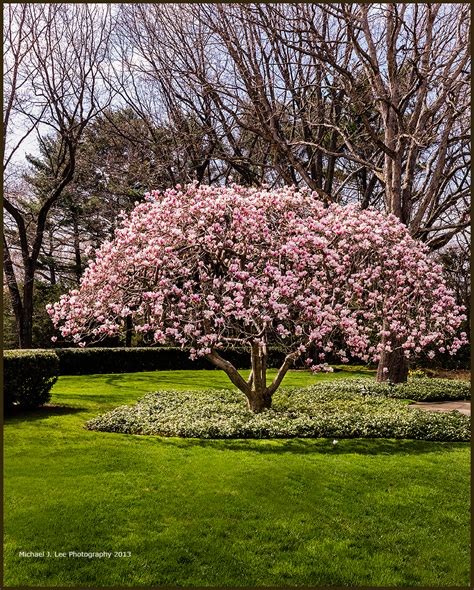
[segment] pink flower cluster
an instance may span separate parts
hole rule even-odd
[[[398,219],[375,211],[335,205],[325,208],[313,192],[289,187],[277,190],[246,188],[236,185],[225,187],[201,186],[194,184],[153,194],[124,218],[112,241],[104,243],[84,273],[79,290],[72,291],[47,309],[62,335],[79,344],[119,334],[130,316],[137,331],[149,334],[157,344],[171,343],[191,348],[192,357],[252,342],[276,342],[287,351],[309,356],[308,365],[320,369],[328,352],[334,352],[344,361],[349,353],[365,361],[378,361],[383,348],[388,351],[401,346],[409,359],[426,350],[431,355],[442,349],[454,354],[466,340],[465,333],[457,334],[464,315],[443,281],[440,267],[432,261],[425,246],[413,240]],[[345,348],[334,351],[334,336],[342,337]]]

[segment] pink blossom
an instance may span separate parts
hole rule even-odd
[[[310,351],[319,360],[333,350],[335,335],[345,346],[337,352],[342,362],[348,362],[348,355],[376,363],[382,350],[401,348],[412,357],[430,346],[454,354],[467,340],[465,333],[457,334],[464,315],[444,281],[426,246],[412,239],[403,225],[393,216],[368,209],[332,204],[326,208],[312,191],[286,187],[276,190],[239,187],[207,187],[195,183],[162,192],[152,191],[144,203],[137,204],[129,215],[124,215],[113,239],[100,247],[86,269],[80,287],[46,308],[61,335],[81,345],[125,332],[128,317],[137,332],[149,332],[156,343],[189,347],[193,358],[235,345],[278,343],[287,354],[303,355]],[[321,371],[321,365],[308,358],[308,364]]]

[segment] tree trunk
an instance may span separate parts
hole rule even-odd
[[[259,413],[266,409],[271,408],[272,396],[268,394],[265,387],[265,390],[256,391],[253,389],[247,397],[248,399],[248,406],[251,411],[255,413]]]
[[[52,255],[50,255],[48,266],[50,274],[50,282],[52,286],[56,285],[56,275],[55,264]]]
[[[252,365],[252,370],[248,380],[246,382],[231,362],[224,360],[214,348],[211,353],[206,355],[206,358],[221,370],[225,371],[231,381],[238,389],[244,393],[248,401],[248,406],[251,411],[258,413],[271,407],[272,396],[278,388],[287,372],[297,358],[301,357],[301,351],[296,351],[288,354],[270,385],[266,387],[266,374],[267,352],[266,345],[261,346],[253,342],[251,351]]]
[[[249,380],[250,389],[247,393],[248,406],[251,411],[258,413],[271,407],[272,396],[266,385],[267,352],[266,346],[253,342],[251,346],[251,355],[252,371]]]
[[[25,284],[23,290],[23,306],[19,337],[20,349],[30,349],[32,346],[32,336],[33,314],[33,278],[25,278]]]
[[[380,382],[403,383],[407,381],[408,375],[408,362],[403,353],[403,349],[398,348],[391,352],[382,352],[377,371],[377,381]],[[388,369],[384,372],[384,368]]]
[[[23,321],[23,305],[18,284],[16,278],[8,244],[4,234],[3,236],[3,252],[4,274],[9,290],[14,314],[19,345],[21,348],[21,336]]]
[[[125,322],[126,327],[125,334],[125,347],[131,347],[132,342],[133,326],[132,320],[130,316],[127,316]]]
[[[397,129],[397,121],[394,110],[389,108],[386,114],[385,119],[386,128],[385,133],[385,143],[390,149],[394,151],[395,156],[385,155],[384,173],[385,181],[385,190],[386,212],[394,215],[403,223],[405,223],[402,212],[402,156],[403,150],[399,149],[395,140]],[[377,371],[377,382],[383,382],[388,381],[392,383],[403,383],[407,381],[408,375],[408,363],[399,342],[395,345],[392,352],[382,352]],[[386,338],[382,337],[382,344],[385,344]],[[384,320],[384,331],[388,328]],[[395,341],[395,337],[392,335],[391,341]]]
[[[25,314],[23,317],[23,322],[21,326],[19,343],[20,349],[32,349],[32,319],[31,314],[27,312],[27,307],[25,307]]]
[[[76,277],[77,284],[80,284],[80,280],[82,273],[82,262],[80,246],[80,235],[78,221],[78,214],[76,209],[73,209],[72,219],[73,223],[74,249],[75,261],[74,270]]]

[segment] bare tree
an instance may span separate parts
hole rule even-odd
[[[339,8],[346,24],[348,38],[367,78],[370,100],[380,116],[382,138],[378,143],[384,154],[382,181],[384,185],[386,210],[400,218],[411,230],[413,236],[426,242],[434,250],[447,244],[454,235],[468,226],[469,205],[470,129],[469,115],[470,99],[469,7],[465,4],[447,5],[437,4],[409,5],[387,4],[371,11],[369,5],[344,5]]]
[[[109,7],[85,4],[54,4],[38,5],[28,4],[16,9],[17,18],[7,22],[8,38],[15,38],[20,25],[30,43],[21,50],[12,50],[14,55],[26,55],[21,61],[17,59],[18,69],[23,68],[21,93],[19,84],[10,84],[11,96],[7,102],[15,106],[15,114],[33,121],[39,144],[47,141],[46,128],[60,139],[55,158],[51,163],[53,182],[39,204],[34,225],[26,222],[27,213],[19,200],[9,195],[4,196],[4,207],[8,215],[7,223],[14,223],[21,253],[22,267],[22,281],[17,276],[10,244],[4,232],[4,271],[11,297],[19,334],[20,346],[27,349],[31,344],[34,279],[43,242],[48,215],[74,176],[77,152],[85,126],[110,103],[101,86],[101,67],[106,57],[111,27]]]
[[[336,22],[318,5],[279,5],[249,4],[225,5],[139,5],[122,5],[119,20],[120,36],[124,49],[121,53],[120,92],[129,105],[149,115],[152,110],[168,120],[189,147],[188,160],[196,161],[195,178],[209,182],[226,181],[231,174],[244,184],[293,184],[310,186],[326,202],[359,199],[363,207],[378,203],[383,193],[377,167],[383,159],[378,145],[374,145],[364,126],[367,121],[372,135],[380,114],[371,106],[367,117],[358,115],[337,69],[332,68],[311,50],[313,39],[309,39],[305,24],[308,19],[334,51],[335,57],[346,69],[351,66],[352,52],[347,50],[343,20]],[[198,121],[198,128],[183,127],[182,123],[189,120]],[[196,128],[200,130],[206,142],[196,142]],[[365,82],[361,72],[354,77],[360,87]]]
[[[120,37],[122,41],[120,87],[124,100],[139,113],[166,118],[174,129],[177,137],[187,147],[187,159],[195,164],[189,172],[201,182],[225,182],[231,175],[243,184],[301,184],[307,184],[328,200],[333,185],[336,157],[331,155],[325,163],[325,154],[309,145],[302,149],[296,141],[301,137],[311,138],[313,130],[309,122],[320,116],[337,117],[340,112],[336,105],[337,98],[323,79],[322,69],[300,52],[282,50],[273,33],[273,23],[264,18],[259,5],[211,5],[195,6],[138,4],[122,6],[119,21]]]
[[[186,35],[186,22],[182,23],[184,28],[179,26],[179,14],[184,11],[180,6],[136,5],[122,5],[118,16],[115,41],[115,76],[111,84],[118,85],[123,102],[148,125],[148,140],[157,155],[157,161],[165,164],[170,183],[188,182],[194,179],[210,183],[219,181],[223,176],[222,163],[216,153],[218,141],[217,132],[217,116],[201,83],[196,78],[197,68],[201,73],[207,51],[206,38],[194,31],[200,42]],[[172,142],[163,143],[161,133],[162,129],[169,129]],[[155,43],[158,35],[161,43]]]
[[[43,7],[35,8],[35,14],[42,19],[42,26],[34,29],[30,26],[32,9],[29,4],[10,4],[4,4],[3,14],[4,18],[3,40],[4,52],[3,118],[2,157],[4,173],[15,155],[25,141],[34,131],[39,123],[46,107],[43,103],[40,108],[33,108],[34,98],[31,87],[31,79],[36,73],[36,68],[31,59],[32,49],[39,39],[48,23]],[[12,127],[13,120],[22,131],[15,133]],[[27,102],[33,107],[25,112],[23,106]]]

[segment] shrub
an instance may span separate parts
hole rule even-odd
[[[59,375],[79,375],[109,373],[118,373],[163,370],[186,370],[215,369],[215,366],[202,357],[192,361],[189,357],[189,351],[176,347],[136,347],[132,348],[116,347],[93,347],[89,348],[56,348],[45,352],[53,352],[59,357]],[[225,350],[225,357],[239,369],[248,369],[250,365],[250,355],[248,350],[238,348],[234,350]],[[279,367],[283,362],[285,355],[277,346],[271,346],[268,352],[268,367]],[[301,359],[295,364],[295,368],[307,368]],[[356,366],[353,370],[366,370],[366,367]],[[343,365],[340,370],[352,370],[349,366]],[[40,352],[45,349],[36,349],[36,352]]]
[[[409,400],[416,401],[434,401],[465,400],[470,399],[470,383],[466,381],[431,378],[425,378],[417,376],[405,383],[395,385],[391,385],[387,383],[378,383],[372,379],[364,379],[350,380],[342,379],[324,384],[325,390],[333,395],[338,395],[355,392],[367,396],[374,396]]]
[[[423,378],[427,376],[427,375],[426,371],[420,368],[416,368],[418,369],[410,369],[408,373],[409,378]]]
[[[174,347],[139,347],[135,348],[59,348],[54,350],[59,358],[59,374],[64,375],[95,374],[104,373],[118,373],[161,370],[186,370],[215,369],[215,366],[202,357],[192,361],[189,357],[189,351]],[[250,367],[250,353],[243,349],[231,350],[226,352],[226,358],[238,368],[241,369]],[[283,362],[284,353],[276,349],[270,349],[269,354],[269,366],[278,366]]]
[[[54,351],[32,350],[13,350],[4,352],[4,407],[7,412],[15,407],[26,409],[36,408],[49,401],[51,387],[56,382],[59,370],[59,361]]]
[[[55,351],[59,358],[60,375],[67,375],[96,374],[103,373],[122,373],[157,370],[190,369],[192,364],[188,352],[175,348],[145,348],[72,348],[56,349]],[[197,363],[193,368],[199,369],[204,368],[204,362]]]
[[[345,390],[338,392],[322,385],[301,389],[283,389],[275,396],[273,408],[256,415],[245,408],[242,394],[231,390],[211,391],[164,391],[147,394],[133,406],[122,406],[87,422],[85,427],[91,430],[135,434],[204,438],[288,438],[295,437],[318,438],[322,437],[339,438],[384,438],[456,441],[468,441],[470,434],[470,418],[457,412],[443,413],[432,413],[406,407],[406,402],[381,396],[365,395],[356,390]]]

